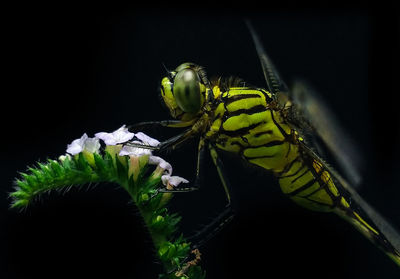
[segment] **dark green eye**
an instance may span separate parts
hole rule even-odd
[[[191,69],[185,69],[178,71],[174,79],[173,92],[176,101],[178,105],[184,112],[193,113],[198,112],[200,108],[201,104],[200,87],[200,81],[198,76],[196,72]]]

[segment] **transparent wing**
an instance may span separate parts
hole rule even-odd
[[[394,227],[388,222],[358,194],[356,190],[342,177],[331,167],[324,162],[315,152],[303,143],[301,143],[302,149],[310,156],[314,159],[322,163],[324,169],[328,170],[336,182],[336,186],[340,189],[343,188],[345,192],[347,192],[350,198],[364,213],[375,225],[387,239],[396,250],[400,252],[400,236]]]
[[[288,88],[280,77],[278,72],[272,62],[270,58],[268,57],[258,36],[251,24],[247,19],[246,23],[248,28],[250,32],[258,54],[260,60],[264,75],[267,85],[267,90],[273,94],[284,93],[288,92]]]
[[[361,167],[361,157],[357,147],[349,136],[345,132],[338,123],[334,115],[324,103],[317,93],[309,85],[302,81],[296,81],[290,95],[292,102],[296,105],[296,109],[310,124],[315,132],[321,139],[326,146],[330,151],[336,161],[341,167],[341,169],[352,184],[356,186],[360,184],[361,180],[361,176],[358,171]]]
[[[315,134],[309,139],[317,149],[321,150],[314,138],[318,136],[324,144],[330,151],[337,162],[341,167],[348,178],[355,187],[361,183],[361,177],[358,171],[361,162],[359,154],[356,147],[340,127],[335,119],[326,106],[312,89],[304,83],[297,82],[292,91],[290,91],[284,82],[270,59],[267,55],[261,42],[257,34],[249,21],[245,21],[248,27],[255,45],[262,67],[267,85],[267,89],[277,97],[278,103],[285,107],[286,104],[291,103],[291,116],[288,120],[293,122],[292,124],[304,135]]]

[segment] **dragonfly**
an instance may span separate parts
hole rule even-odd
[[[273,174],[276,178],[284,195],[299,205],[311,210],[323,212],[333,212],[349,222],[400,266],[400,236],[392,226],[358,194],[355,188],[361,179],[351,160],[352,151],[344,141],[344,137],[314,90],[304,82],[296,82],[290,90],[281,78],[250,22],[246,22],[260,61],[266,84],[265,88],[251,86],[238,78],[225,78],[209,79],[203,67],[193,63],[184,63],[171,71],[164,66],[167,75],[162,79],[160,89],[162,99],[174,120],[143,122],[131,125],[131,129],[151,127],[185,128],[184,132],[162,142],[156,147],[127,143],[134,147],[146,148],[156,151],[173,150],[194,138],[198,139],[198,148],[196,176],[193,186],[171,189],[161,188],[156,192],[185,192],[198,190],[202,182],[205,153],[208,150],[216,168],[228,201],[226,209],[209,225],[204,228],[199,234],[213,226],[217,228],[213,232],[219,231],[232,217],[231,209],[234,201],[230,184],[220,156],[221,151],[231,153],[247,162]],[[321,139],[343,168],[346,178],[330,166],[319,154],[318,146],[314,144],[313,138]]]

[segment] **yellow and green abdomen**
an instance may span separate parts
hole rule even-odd
[[[215,116],[210,128],[206,135],[208,139],[213,141],[219,149],[240,155],[244,160],[273,172],[278,179],[282,192],[298,204],[311,210],[327,212],[332,211],[351,223],[368,238],[384,250],[400,266],[400,254],[374,226],[366,222],[360,214],[352,208],[346,199],[336,186],[329,171],[321,161],[309,155],[301,149],[300,140],[296,133],[286,122],[279,109],[274,109],[271,95],[263,89],[241,88],[231,88],[226,92],[220,93],[216,87],[217,97],[220,102],[215,111]]]
[[[262,89],[246,88],[231,88],[226,92],[222,93],[219,97],[220,101],[215,111],[215,117],[207,136],[214,139],[217,147],[222,150],[238,154],[248,162],[273,172],[278,178],[282,191],[297,203],[310,209],[322,211],[331,211],[337,202],[342,202],[338,192],[327,171],[323,169],[320,163],[311,161],[306,162],[304,156],[300,154],[299,146],[293,131],[283,118],[280,110],[276,110],[271,104],[272,98],[270,93]]]
[[[297,133],[286,122],[280,109],[275,109],[271,95],[263,89],[241,88],[232,88],[226,92],[219,93],[218,97],[220,102],[216,108],[214,120],[207,134],[208,139],[212,140],[216,145],[220,149],[240,155],[244,160],[273,172],[278,179],[282,192],[298,204],[311,210],[327,212],[332,211],[351,223],[368,238],[384,250],[400,266],[400,254],[374,226],[366,222],[362,216],[348,202],[341,191],[336,186],[329,171],[322,162],[303,151]]]
[[[334,183],[330,174],[323,166],[322,163],[305,155],[303,155],[298,157],[287,166],[284,171],[276,174],[279,180],[279,183],[284,194],[285,194],[298,204],[309,209],[319,211],[331,211],[338,206],[345,208],[349,208],[349,205],[338,190]]]

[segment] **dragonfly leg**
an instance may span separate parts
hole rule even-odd
[[[187,238],[187,240],[194,243],[191,248],[192,248],[192,252],[196,255],[195,250],[200,256],[199,248],[205,244],[209,240],[217,234],[226,225],[233,219],[234,215],[231,207],[227,206],[213,221],[204,227],[200,231],[193,235]],[[182,266],[188,265],[190,257],[188,256],[182,260]],[[166,272],[170,274],[178,272],[177,268]],[[200,259],[200,257],[194,258],[197,259],[196,264]]]
[[[196,170],[196,175],[195,180],[192,187],[181,187],[170,189],[163,187],[159,188],[155,194],[153,196],[158,194],[159,193],[173,193],[190,192],[195,191],[199,189],[201,185],[203,180],[202,169],[204,169],[205,148],[205,144],[203,139],[200,139],[200,141],[198,147],[197,165]]]
[[[195,133],[192,129],[187,129],[186,131],[166,140],[160,143],[156,146],[154,146],[138,143],[136,143],[128,142],[124,145],[139,148],[148,149],[153,151],[157,151],[161,152],[170,149],[174,150],[175,149],[181,144],[188,140],[188,139],[192,138]]]
[[[142,129],[155,128],[163,127],[174,128],[183,128],[188,127],[192,125],[194,121],[186,121],[188,122],[177,120],[164,120],[160,121],[154,121],[140,122],[135,124],[129,125],[128,124],[128,129],[132,131],[137,131]]]
[[[226,172],[223,165],[222,161],[219,156],[215,147],[213,144],[209,143],[208,146],[213,162],[216,167],[223,187],[228,201],[228,206],[231,205],[232,201],[232,189],[230,185],[229,181],[227,178]]]
[[[229,204],[218,216],[213,219],[213,221],[203,227],[197,232],[193,235],[188,237],[188,241],[194,242],[193,249],[198,248],[202,246],[220,232],[226,225],[230,223],[234,217],[234,211]]]
[[[209,150],[214,163],[216,167],[221,181],[225,190],[228,201],[228,204],[218,216],[214,218],[212,222],[202,227],[201,230],[192,235],[187,238],[189,242],[194,242],[193,251],[198,251],[197,249],[202,246],[211,239],[219,232],[232,220],[234,216],[234,212],[232,204],[232,196],[229,183],[226,177],[223,165],[214,145],[205,142],[205,140],[201,138],[199,143],[198,152],[197,163],[196,178],[192,189],[199,189],[203,181],[203,173],[205,157],[206,145]],[[183,260],[183,264],[189,264],[189,256]],[[168,274],[179,271],[175,269],[168,272]]]
[[[211,156],[216,167],[222,184],[224,188],[228,201],[228,203],[222,212],[210,223],[205,226],[199,231],[187,239],[196,241],[195,242],[194,248],[197,248],[203,245],[209,240],[213,237],[219,232],[233,219],[234,215],[234,209],[236,206],[232,197],[232,193],[230,185],[226,175],[222,161],[219,156],[216,150],[215,146],[209,143],[208,146]]]
[[[163,151],[168,149],[172,149],[173,150],[177,148],[178,148],[179,145],[185,142],[193,136],[193,130],[189,129],[184,132],[167,140],[160,143],[157,147],[158,147],[158,151]]]

